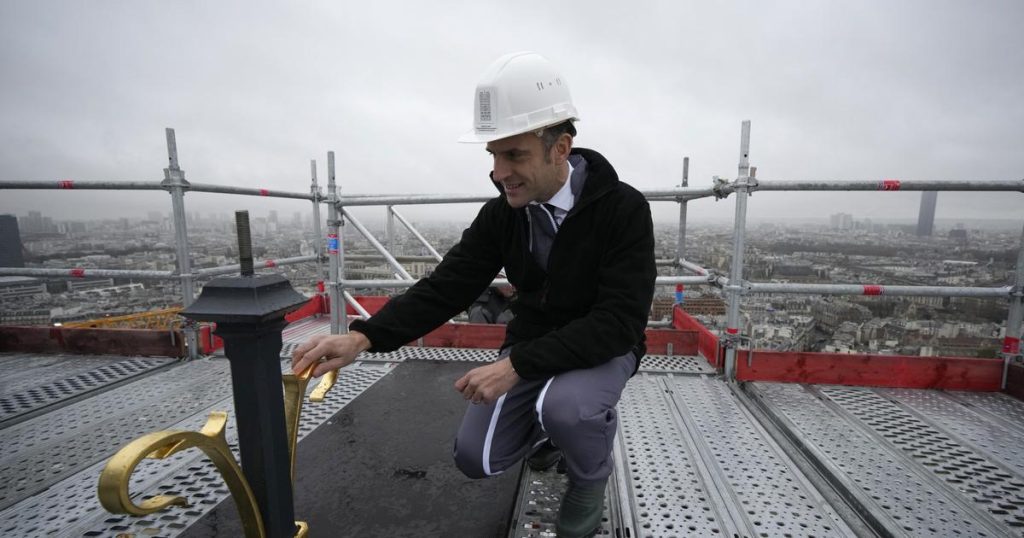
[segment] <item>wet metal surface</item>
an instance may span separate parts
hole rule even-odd
[[[1024,402],[1002,394],[756,383],[737,388],[708,373],[707,365],[688,357],[648,356],[640,373],[629,382],[619,405],[619,429],[600,536],[647,538],[682,536],[797,537],[869,535],[865,529],[892,536],[1024,536]],[[367,355],[345,370],[324,406],[305,405],[298,451],[297,518],[311,522],[313,535],[343,528],[362,536],[467,536],[551,537],[566,477],[555,472],[512,472],[484,482],[464,479],[451,461],[451,442],[465,405],[449,385],[475,362],[493,361],[495,350],[408,347],[390,354]],[[16,423],[0,424],[0,536],[234,536],[240,527],[223,481],[199,453],[188,452],[140,465],[130,489],[138,494],[182,494],[193,504],[140,518],[107,514],[96,501],[96,480],[106,459],[133,437],[161,429],[198,429],[213,409],[232,411],[228,367],[226,359],[123,367],[131,357],[103,357],[82,361],[52,356],[26,357],[0,356],[3,396],[69,391],[66,396],[27,411],[36,414]],[[297,327],[298,338],[320,326],[312,323]],[[236,451],[233,419],[229,420],[228,443]],[[99,381],[97,387],[82,386],[82,375]]]

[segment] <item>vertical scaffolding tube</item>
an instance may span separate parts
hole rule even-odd
[[[388,251],[394,255],[399,255],[396,250],[395,225],[393,209],[393,205],[388,205],[386,208],[386,227],[385,231],[386,239],[385,243]]]
[[[313,197],[313,217],[314,249],[316,257],[316,277],[317,281],[321,281],[325,280],[324,269],[323,270],[324,250],[323,245],[324,241],[321,228],[320,203],[322,197],[318,186],[318,182],[316,164],[316,160],[311,160],[311,193]]]
[[[181,282],[183,307],[187,308],[193,303],[195,295],[194,284],[194,276],[191,271],[190,252],[184,203],[184,194],[189,185],[184,176],[184,172],[180,169],[177,152],[175,130],[167,127],[165,131],[168,151],[168,167],[164,169],[164,179],[161,184],[167,189],[171,196],[175,231],[176,261],[178,275]],[[188,355],[191,360],[199,357],[199,350],[197,328],[194,321],[186,319],[183,329],[185,334]]]
[[[750,129],[750,121],[745,119],[742,123],[741,146],[738,176],[736,184],[736,195],[733,254],[729,282],[725,289],[728,295],[727,325],[725,339],[726,351],[724,373],[727,381],[736,381],[736,361],[739,338],[739,313],[743,279],[745,227],[748,191],[750,184],[749,149]]]
[[[1009,364],[1013,360],[1020,358],[1021,354],[1021,326],[1024,321],[1024,229],[1022,229],[1021,239],[1015,271],[1015,281],[1011,291],[1009,310],[1002,351],[1004,362],[1002,381],[1002,388],[1006,389]]]
[[[677,241],[677,275],[682,276],[685,270],[681,263],[685,258],[684,254],[685,250],[687,217],[687,200],[679,198],[679,217]],[[689,157],[684,157],[682,180],[680,186],[684,188],[688,186],[688,179]]]
[[[347,323],[343,323],[346,308],[342,294],[341,283],[344,259],[341,215],[337,208],[338,198],[335,170],[335,154],[331,150],[328,154],[328,237],[329,273],[328,277],[329,285],[330,315],[331,334],[341,334],[347,332]]]

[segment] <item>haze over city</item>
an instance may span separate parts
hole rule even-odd
[[[741,120],[752,119],[751,161],[761,179],[1014,179],[1022,176],[1024,159],[1016,147],[1024,132],[1023,76],[1024,40],[1018,28],[1024,9],[1018,1],[874,3],[646,3],[639,6],[608,2],[562,3],[519,2],[514,10],[498,2],[369,3],[21,2],[0,5],[5,83],[0,90],[0,177],[4,180],[160,180],[166,161],[163,128],[176,127],[182,167],[190,181],[307,192],[310,159],[317,159],[323,181],[327,150],[337,151],[339,183],[345,193],[494,193],[486,178],[490,161],[480,147],[454,143],[469,126],[474,82],[492,59],[510,50],[537,49],[562,67],[581,114],[577,144],[604,152],[625,180],[642,189],[666,189],[680,184],[683,156],[691,156],[690,186],[709,186],[714,175],[735,178]],[[757,193],[750,203],[750,219],[821,218],[843,211],[863,218],[914,221],[920,193]],[[0,212],[24,216],[30,209],[67,219],[144,215],[170,209],[164,193],[7,191],[0,198]],[[996,193],[941,193],[936,219],[1021,219],[1021,196]],[[192,193],[186,200],[188,211],[254,210],[308,211],[308,204]],[[407,208],[411,218],[469,220],[475,205]],[[731,220],[733,201],[691,203],[690,219]],[[676,216],[676,204],[654,204],[656,221],[669,222]]]

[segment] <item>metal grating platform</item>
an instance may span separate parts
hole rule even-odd
[[[651,538],[678,536],[779,537],[879,535],[898,536],[1024,536],[1024,402],[999,394],[752,383],[741,389],[713,376],[704,361],[690,357],[649,356],[626,388],[618,407],[620,420],[603,524],[598,537]],[[132,492],[183,494],[194,503],[189,508],[174,508],[143,518],[107,515],[95,499],[96,476],[112,452],[137,435],[161,429],[198,429],[212,409],[232,411],[227,360],[215,359],[115,372],[95,389],[66,381],[126,362],[121,356],[61,365],[60,359],[0,356],[4,395],[26,393],[41,386],[68,387],[68,397],[25,412],[39,414],[0,428],[0,536],[176,536],[229,496],[220,477],[196,450],[158,462],[144,462],[133,477]],[[493,349],[406,347],[389,354],[367,354],[345,371],[324,405],[306,405],[299,438],[326,422],[360,393],[405,361],[486,362],[496,357]],[[565,477],[554,472],[539,473],[524,471],[509,538],[551,538]],[[234,450],[234,421],[229,421],[228,440]],[[294,341],[281,351],[289,355]]]
[[[713,377],[642,374],[629,381],[618,406],[620,423],[616,449],[616,471],[609,485],[605,522],[599,535],[625,537],[702,536],[783,537],[818,537],[851,536],[855,535],[769,435],[742,406],[726,383]],[[517,538],[552,537],[560,495],[564,488],[564,477],[553,473],[526,472],[524,476],[517,518],[510,536]]]
[[[330,334],[330,318],[325,316],[300,319],[291,323],[283,329],[282,339],[285,344],[292,343],[301,343],[318,334]]]
[[[228,363],[224,360],[207,360],[188,363],[3,430],[3,463],[0,469],[0,490],[5,508],[0,514],[0,534],[7,536],[165,536],[176,535],[229,495],[219,475],[198,451],[189,451],[162,461],[144,461],[133,476],[132,492],[183,494],[194,503],[190,508],[174,508],[143,518],[108,514],[100,507],[96,495],[96,480],[107,458],[128,441],[145,433],[165,429],[199,429],[211,410],[233,411]],[[355,365],[342,371],[338,383],[322,404],[307,404],[303,413],[300,438],[321,424],[391,369],[390,364]],[[237,451],[234,421],[229,419],[226,434],[232,449]]]
[[[52,356],[16,357],[4,363],[25,365],[26,370],[10,372],[15,379],[0,386],[0,424],[11,424],[37,414],[42,409],[52,406],[58,406],[81,397],[89,392],[106,390],[137,376],[150,374],[159,369],[175,364],[177,360],[172,358],[75,357],[62,355],[56,360]],[[32,362],[47,364],[43,367],[31,367]]]
[[[447,348],[406,346],[395,351],[383,353],[361,353],[357,360],[368,362],[402,362],[406,360],[431,360],[455,362],[491,362],[497,358],[498,350],[473,348]],[[702,358],[693,356],[645,355],[641,361],[639,371],[657,373],[702,374],[715,374],[715,369]],[[289,357],[300,342],[291,342],[283,344],[281,354],[283,358]]]
[[[899,536],[1024,536],[1021,508],[1024,504],[1024,478],[1021,473],[1022,458],[1011,449],[1022,441],[1019,426],[1010,426],[973,407],[1016,407],[1020,405],[999,394],[950,395],[936,391],[772,384],[759,382],[750,387],[750,392],[765,403],[765,408],[805,453],[812,454],[817,464],[856,509],[862,512],[878,532]]]

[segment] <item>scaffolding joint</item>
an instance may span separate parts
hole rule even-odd
[[[180,188],[184,190],[190,189],[191,185],[184,177],[184,171],[176,166],[163,169],[165,178],[161,182],[161,186],[166,190],[170,191],[175,188]]]
[[[728,180],[717,175],[712,178],[713,182],[712,191],[716,201],[722,199],[727,198],[729,194],[733,191],[733,189]]]

